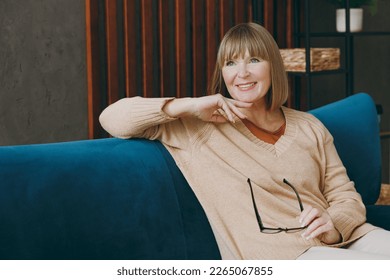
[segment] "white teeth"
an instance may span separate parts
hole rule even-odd
[[[242,89],[246,89],[254,85],[256,83],[249,83],[251,84],[247,84],[237,85],[237,86]]]

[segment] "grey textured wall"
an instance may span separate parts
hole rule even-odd
[[[83,0],[0,0],[0,145],[10,145],[66,141],[87,138],[87,97],[85,47],[85,5]]]

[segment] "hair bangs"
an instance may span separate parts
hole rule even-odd
[[[230,35],[226,37],[226,40],[222,42],[220,50],[224,50],[218,55],[218,62],[221,68],[226,61],[239,58],[243,58],[248,50],[250,57],[257,57],[261,59],[269,61],[270,58],[265,45],[264,45],[263,41],[259,40],[259,36],[257,34],[253,34],[257,31],[245,28],[236,28],[238,29],[233,29]]]

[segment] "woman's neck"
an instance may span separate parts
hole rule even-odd
[[[247,120],[254,124],[257,127],[265,129],[269,131],[274,131],[280,128],[285,122],[285,118],[283,112],[280,108],[272,111],[267,109],[265,105],[257,104],[253,104],[253,106],[245,110],[244,114],[247,116]]]

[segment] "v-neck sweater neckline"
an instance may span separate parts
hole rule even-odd
[[[278,157],[288,149],[295,138],[297,133],[296,120],[293,115],[289,108],[285,107],[281,107],[285,118],[286,125],[284,134],[277,140],[275,144],[271,144],[264,141],[255,136],[246,126],[242,120],[238,118],[235,119],[235,124],[236,128],[244,134],[248,139],[259,147],[266,150],[270,152],[275,156]]]

